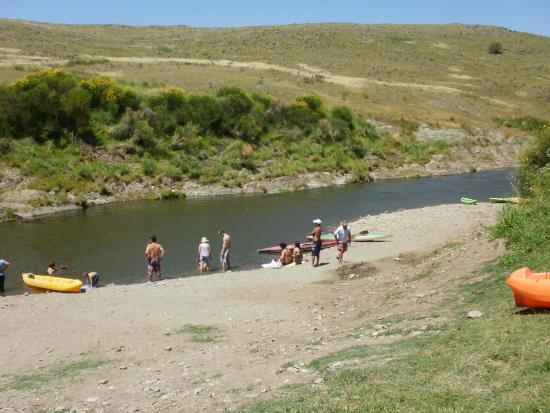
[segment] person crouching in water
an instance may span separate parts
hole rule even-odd
[[[300,242],[296,241],[293,248],[292,249],[292,259],[295,264],[298,265],[302,264],[303,260],[303,255]]]
[[[348,246],[351,242],[351,232],[348,226],[347,221],[342,221],[340,226],[339,226],[334,233],[334,238],[337,242],[338,252],[337,258],[340,263],[342,263],[344,254],[347,250]]]
[[[87,285],[91,287],[96,288],[98,287],[99,279],[99,273],[95,272],[84,272],[83,275]]]
[[[209,241],[206,237],[202,237],[201,242],[198,247],[198,256],[197,260],[199,264],[199,273],[201,274],[205,271],[210,271],[211,255],[211,249]]]

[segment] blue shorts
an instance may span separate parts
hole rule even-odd
[[[91,277],[91,281],[92,287],[97,287],[99,282],[99,274],[94,275],[96,276]]]
[[[312,249],[311,254],[312,257],[319,257],[320,255],[320,254],[322,243],[318,241],[314,241],[312,245]]]

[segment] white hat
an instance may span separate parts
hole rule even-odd
[[[313,222],[315,224],[322,224],[322,221],[321,220],[317,218],[318,219],[314,219]]]
[[[208,243],[209,242],[207,238],[206,237],[202,237],[202,238],[201,242],[204,243]]]

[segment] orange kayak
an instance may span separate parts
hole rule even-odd
[[[550,308],[550,272],[542,273],[533,273],[529,268],[525,267],[514,271],[510,276],[507,281],[508,286],[513,290],[516,306],[522,307],[539,308]]]

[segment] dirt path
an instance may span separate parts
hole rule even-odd
[[[365,218],[353,224],[355,228],[369,227],[388,231],[394,235],[389,242],[352,244],[344,266],[336,263],[334,250],[323,251],[320,268],[313,270],[309,264],[277,270],[259,270],[164,281],[156,285],[109,286],[81,295],[46,294],[0,298],[2,326],[0,361],[3,375],[0,379],[0,404],[9,411],[51,410],[80,412],[139,411],[221,411],[263,398],[275,397],[283,385],[294,383],[312,382],[320,377],[305,366],[311,360],[357,343],[377,343],[399,339],[399,336],[379,336],[378,331],[388,327],[390,318],[411,318],[406,327],[421,334],[426,325],[440,322],[445,316],[444,299],[456,283],[482,263],[501,253],[487,239],[481,226],[492,223],[501,206],[483,204],[475,206],[448,205],[401,211]],[[429,253],[444,245],[436,254]]]
[[[454,87],[436,84],[427,84],[404,82],[386,81],[361,77],[346,76],[333,74],[327,71],[304,64],[298,64],[299,68],[293,68],[275,64],[251,61],[247,62],[227,60],[222,59],[218,60],[190,58],[182,58],[136,57],[89,55],[83,55],[82,57],[88,59],[122,63],[147,64],[172,63],[250,69],[264,71],[271,70],[289,74],[294,76],[311,77],[317,77],[323,81],[351,88],[360,88],[370,85],[377,85],[391,87],[415,89],[426,92],[453,94],[460,94],[468,92]],[[62,65],[68,63],[67,59],[58,59],[42,56],[29,56],[18,53],[17,49],[0,49],[4,54],[1,65],[5,66],[18,65]],[[480,97],[500,106],[515,107],[511,104],[495,98],[480,96]]]

